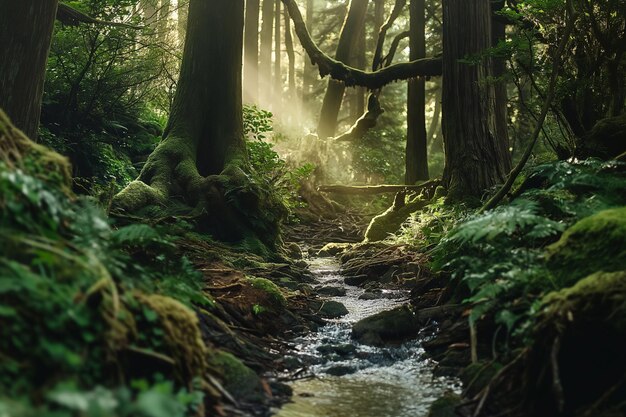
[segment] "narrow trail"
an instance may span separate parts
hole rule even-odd
[[[329,298],[346,306],[348,314],[338,319],[331,320],[317,331],[293,340],[296,346],[293,356],[286,359],[305,363],[301,378],[291,383],[294,394],[291,402],[274,411],[278,417],[358,416],[363,417],[426,417],[429,405],[446,391],[458,391],[460,386],[454,378],[433,376],[435,363],[427,358],[421,346],[424,337],[398,346],[381,348],[362,345],[351,339],[351,328],[356,321],[380,312],[391,309],[407,302],[408,291],[402,290],[384,290],[377,299],[359,299],[366,292],[362,288],[345,285],[338,261],[334,258],[313,257],[307,260],[316,279],[318,288],[337,288],[340,293],[345,289],[345,294]]]

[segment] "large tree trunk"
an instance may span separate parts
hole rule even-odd
[[[128,185],[114,200],[115,208],[133,212],[149,205],[166,206],[173,200],[186,204],[199,215],[199,225],[220,239],[251,242],[250,239],[259,239],[271,247],[278,236],[277,207],[272,204],[270,197],[251,182],[245,172],[247,165],[242,116],[242,56],[244,13],[243,0],[191,0],[188,27],[179,82],[168,124],[161,142],[149,158],[137,180]]]
[[[0,108],[4,109],[15,125],[35,141],[39,124],[47,59],[50,47],[56,13],[58,4],[58,0],[0,0]]]
[[[260,104],[265,107],[271,103],[271,93],[272,85],[271,81],[272,69],[272,47],[273,31],[274,9],[275,0],[263,0],[262,7],[262,21],[260,37],[259,70]]]
[[[443,118],[442,125],[444,138],[445,156],[444,183],[447,187],[450,199],[458,199],[466,197],[481,197],[485,190],[504,180],[510,168],[510,155],[502,153],[502,138],[498,137],[496,99],[494,85],[486,81],[493,75],[490,60],[485,59],[475,64],[460,62],[465,58],[478,56],[492,46],[490,0],[444,0],[443,5],[444,26],[443,39],[444,46],[443,65]]]
[[[425,77],[420,77],[408,81],[407,106],[407,138],[405,158],[405,184],[413,184],[419,180],[425,180],[429,178],[427,151],[427,143],[425,109]],[[410,0],[410,60],[426,58],[425,19],[425,0]]]
[[[244,98],[247,103],[257,103],[259,91],[258,81],[259,61],[259,26],[260,0],[246,0],[244,54]]]
[[[351,0],[346,18],[340,34],[339,41],[335,57],[338,61],[349,62],[351,53],[355,48],[358,42],[358,37],[364,25],[368,4],[368,0]],[[331,79],[329,81],[323,102],[317,129],[318,136],[321,138],[333,137],[336,130],[338,116],[345,90],[345,84]]]

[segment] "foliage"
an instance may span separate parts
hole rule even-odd
[[[176,253],[175,236],[166,235],[164,229],[135,224],[114,229],[100,208],[89,198],[70,199],[54,187],[25,173],[0,167],[0,355],[0,384],[4,397],[0,399],[0,409],[11,410],[10,415],[44,415],[54,408],[56,415],[122,416],[129,415],[162,416],[153,404],[160,404],[172,415],[185,415],[199,405],[199,391],[190,393],[165,383],[154,384],[156,376],[149,369],[137,370],[122,365],[125,351],[130,348],[171,354],[168,331],[137,294],[160,293],[176,299],[190,306],[200,304],[210,308],[212,301],[203,295],[201,275],[191,267],[188,260]],[[148,378],[140,390],[138,386],[117,387],[121,371],[129,380]],[[87,391],[100,384],[107,387]],[[38,391],[40,400],[31,395]],[[177,380],[182,385],[189,381]]]
[[[165,113],[169,108],[178,65],[176,43],[162,36],[154,36],[155,28],[147,26],[142,30],[129,28],[98,25],[65,26],[60,23],[56,26],[48,61],[42,113],[41,139],[43,143],[70,157],[78,184],[77,190],[83,192],[114,182],[119,189],[137,175],[135,163],[142,161],[158,141],[162,128]],[[68,4],[93,17],[107,21],[123,21],[136,25],[143,25],[141,16],[133,11],[136,6],[137,0],[75,0]]]
[[[261,109],[256,106],[252,106],[244,105],[243,110],[243,122],[244,132],[248,139],[252,141],[256,140],[261,141],[267,138],[267,134],[273,132],[273,128],[272,119],[273,115],[271,112]]]
[[[466,288],[466,302],[473,304],[471,319],[476,320],[488,313],[495,316],[496,322],[511,330],[524,331],[537,308],[537,303],[542,294],[562,288],[564,281],[556,280],[545,262],[546,246],[555,241],[567,227],[579,219],[604,209],[626,204],[626,197],[623,193],[626,183],[624,164],[588,160],[584,161],[560,161],[538,166],[530,170],[517,192],[517,197],[508,204],[482,214],[474,215],[464,219],[440,241],[433,253],[433,267],[437,270],[449,271],[453,279]]]
[[[314,170],[314,166],[310,164],[292,167],[275,151],[273,144],[262,140],[265,133],[271,132],[271,113],[255,108],[246,107],[249,110],[244,110],[245,133],[258,140],[247,140],[247,147],[254,180],[262,186],[272,191],[287,209],[290,221],[296,221],[294,210],[299,207],[303,207],[304,203],[299,196],[301,182],[307,179]]]

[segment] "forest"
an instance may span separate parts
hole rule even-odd
[[[0,417],[626,417],[626,0],[0,0]]]

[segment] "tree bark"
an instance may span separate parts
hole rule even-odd
[[[259,76],[259,32],[260,0],[246,0],[245,25],[244,54],[244,98],[247,103],[255,104],[258,100],[259,88],[258,84]]]
[[[47,59],[51,42],[58,3],[58,0],[0,0],[0,108],[4,109],[13,122],[15,126],[22,130],[29,138],[36,140],[40,117]]]
[[[368,3],[368,0],[351,0],[346,18],[341,31],[335,57],[338,61],[345,62],[349,62],[351,51],[355,49],[361,29],[364,26]],[[329,81],[323,102],[317,129],[318,137],[325,138],[334,136],[337,125],[337,120],[343,97],[345,90],[345,84],[331,79]]]
[[[419,180],[429,179],[428,164],[425,107],[425,79],[421,77],[415,79],[410,79],[408,83],[407,104],[407,139],[405,157],[405,184],[412,184]],[[425,33],[426,29],[425,10],[425,0],[410,0],[410,60],[426,58],[426,44]]]
[[[289,67],[288,74],[288,97],[291,103],[296,97],[296,90],[295,67],[295,52],[293,43],[293,39],[291,25],[291,21],[288,14],[287,9],[284,9],[285,42],[285,46],[287,54]]]
[[[148,159],[137,180],[130,183],[113,201],[115,210],[136,211],[147,206],[169,207],[172,200],[185,204],[195,216],[198,227],[220,240],[244,242],[252,249],[264,247],[274,249],[279,231],[279,222],[284,209],[270,194],[249,179],[246,148],[243,132],[242,107],[242,66],[244,11],[244,0],[190,0],[188,27],[179,81],[170,116],[162,141]]]
[[[281,0],[275,0],[274,27],[274,73],[273,96],[272,105],[274,106],[274,110],[277,111],[282,108],[282,101],[283,97],[282,92],[282,73],[281,69],[282,63],[282,44],[281,40],[282,36],[281,29],[281,21],[282,17],[281,12]]]
[[[263,0],[262,7],[262,21],[260,37],[259,68],[259,82],[260,104],[267,107],[271,101],[271,93],[272,85],[271,81],[272,65],[272,48],[273,30],[274,8],[274,0]]]
[[[493,75],[491,64],[487,58],[472,64],[462,62],[463,59],[478,56],[492,46],[490,0],[444,0],[443,7],[444,26],[443,39],[444,46],[443,61],[443,118],[442,125],[444,138],[445,162],[443,181],[448,190],[448,198],[452,200],[468,197],[480,197],[489,188],[504,181],[510,165],[510,159],[501,153],[503,138],[498,137],[496,102],[496,96],[493,84],[485,82]]]
[[[302,101],[305,108],[310,104],[314,82],[316,77],[314,65],[306,56],[304,60],[303,78]],[[315,0],[307,0],[306,9],[306,25],[311,28],[314,27],[314,8]],[[285,12],[289,14],[287,7],[285,7]]]

